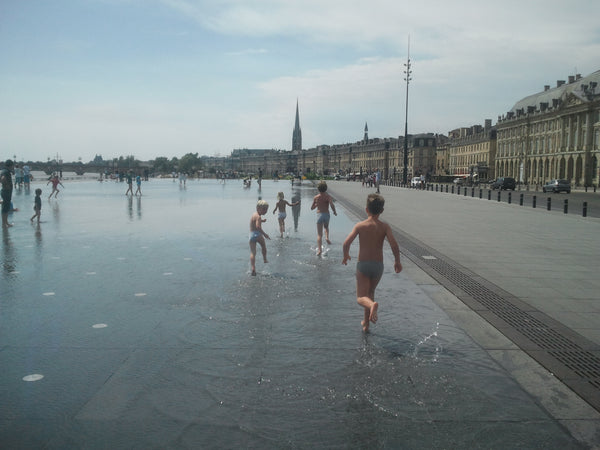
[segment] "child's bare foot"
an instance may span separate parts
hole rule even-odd
[[[378,318],[377,312],[378,308],[378,303],[376,302],[374,302],[371,308],[370,313],[370,321],[374,323],[376,323]]]
[[[254,269],[251,273],[252,276],[256,276],[256,272]]]
[[[265,264],[269,262],[268,261],[266,257],[265,256],[264,261]]]
[[[331,245],[332,243],[329,238],[326,238],[326,240],[327,244]]]

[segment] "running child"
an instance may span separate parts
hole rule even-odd
[[[37,216],[37,222],[39,223],[40,221],[42,204],[41,199],[42,190],[38,187],[35,191],[34,208],[35,214],[31,217],[30,221],[33,222],[33,221]]]
[[[286,207],[286,205],[292,207],[298,205],[299,201],[291,203],[284,199],[284,192],[279,192],[277,197],[278,199],[273,212],[274,215],[279,210],[278,219],[280,231],[280,237],[283,238],[285,230]]]
[[[249,244],[251,252],[250,257],[251,269],[251,273],[254,277],[256,274],[255,262],[256,256],[256,246],[257,242],[260,244],[264,263],[268,263],[267,258],[267,253],[266,244],[264,239],[271,239],[268,235],[262,228],[262,224],[263,220],[261,216],[265,215],[267,213],[269,206],[265,200],[258,200],[256,207],[256,212],[251,216],[250,223],[250,229]]]
[[[322,255],[322,246],[323,228],[325,231],[325,237],[327,244],[331,244],[329,237],[329,225],[330,217],[329,208],[330,206],[333,212],[337,217],[337,213],[331,196],[326,193],[327,189],[327,184],[322,180],[317,187],[319,194],[314,197],[312,207],[311,205],[311,210],[317,209],[317,245],[318,249],[317,256]]]
[[[52,183],[52,191],[48,198],[49,199],[54,195],[56,199],[59,192],[60,192],[57,186],[60,184],[64,189],[64,185],[60,182],[59,176],[55,174],[48,182],[47,185],[51,183]]]
[[[370,323],[376,323],[378,318],[378,303],[374,300],[375,290],[382,276],[384,267],[383,262],[383,244],[386,237],[389,243],[395,259],[394,268],[396,273],[400,272],[402,268],[398,243],[395,239],[390,226],[386,223],[379,220],[380,215],[384,209],[384,198],[378,194],[369,194],[367,200],[366,211],[368,215],[367,219],[356,224],[343,243],[343,259],[342,264],[346,265],[351,258],[349,253],[350,247],[355,238],[359,236],[359,250],[356,271],[356,289],[357,301],[364,309],[364,318],[361,322],[364,332],[368,332]]]

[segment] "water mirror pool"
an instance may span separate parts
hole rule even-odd
[[[46,200],[49,190],[43,185],[42,224],[29,224],[35,188],[13,194],[16,211],[11,219],[16,225],[3,233],[1,260],[0,374],[0,440],[14,448],[36,446],[52,448],[85,447],[221,448],[226,447],[277,448],[549,448],[577,448],[569,436],[405,274],[394,275],[391,253],[386,250],[386,269],[376,295],[380,304],[379,321],[366,336],[360,326],[362,311],[355,301],[354,264],[341,266],[341,244],[356,220],[338,203],[338,216],[331,219],[331,244],[323,257],[316,257],[316,214],[309,209],[316,190],[310,183],[294,187],[288,182],[267,181],[244,190],[241,181],[188,180],[185,187],[173,180],[152,180],[142,185],[143,197],[126,197],[124,183],[88,181],[67,183],[57,200]],[[257,259],[257,277],[249,276],[248,222],[259,197],[270,202],[266,229],[269,264]],[[297,227],[289,208],[286,235],[282,240],[272,210],[279,190],[289,200],[301,198]]]

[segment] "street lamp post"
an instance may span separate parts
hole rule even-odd
[[[405,117],[405,126],[404,143],[403,166],[403,183],[406,187],[407,183],[408,167],[408,144],[407,129],[408,107],[408,101],[409,83],[411,79],[410,47],[410,34],[408,40],[408,46],[407,63],[405,64],[406,70],[404,71],[405,75],[406,87],[406,94]]]

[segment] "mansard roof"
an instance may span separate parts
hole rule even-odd
[[[548,85],[544,91],[531,95],[520,100],[508,112],[515,114],[520,110],[526,114],[531,108],[535,111],[555,107],[557,103],[564,101],[569,94],[576,96],[583,102],[591,101],[600,97],[600,69],[585,77],[575,76],[570,77],[568,82],[561,81],[557,82],[557,86],[551,89]]]

